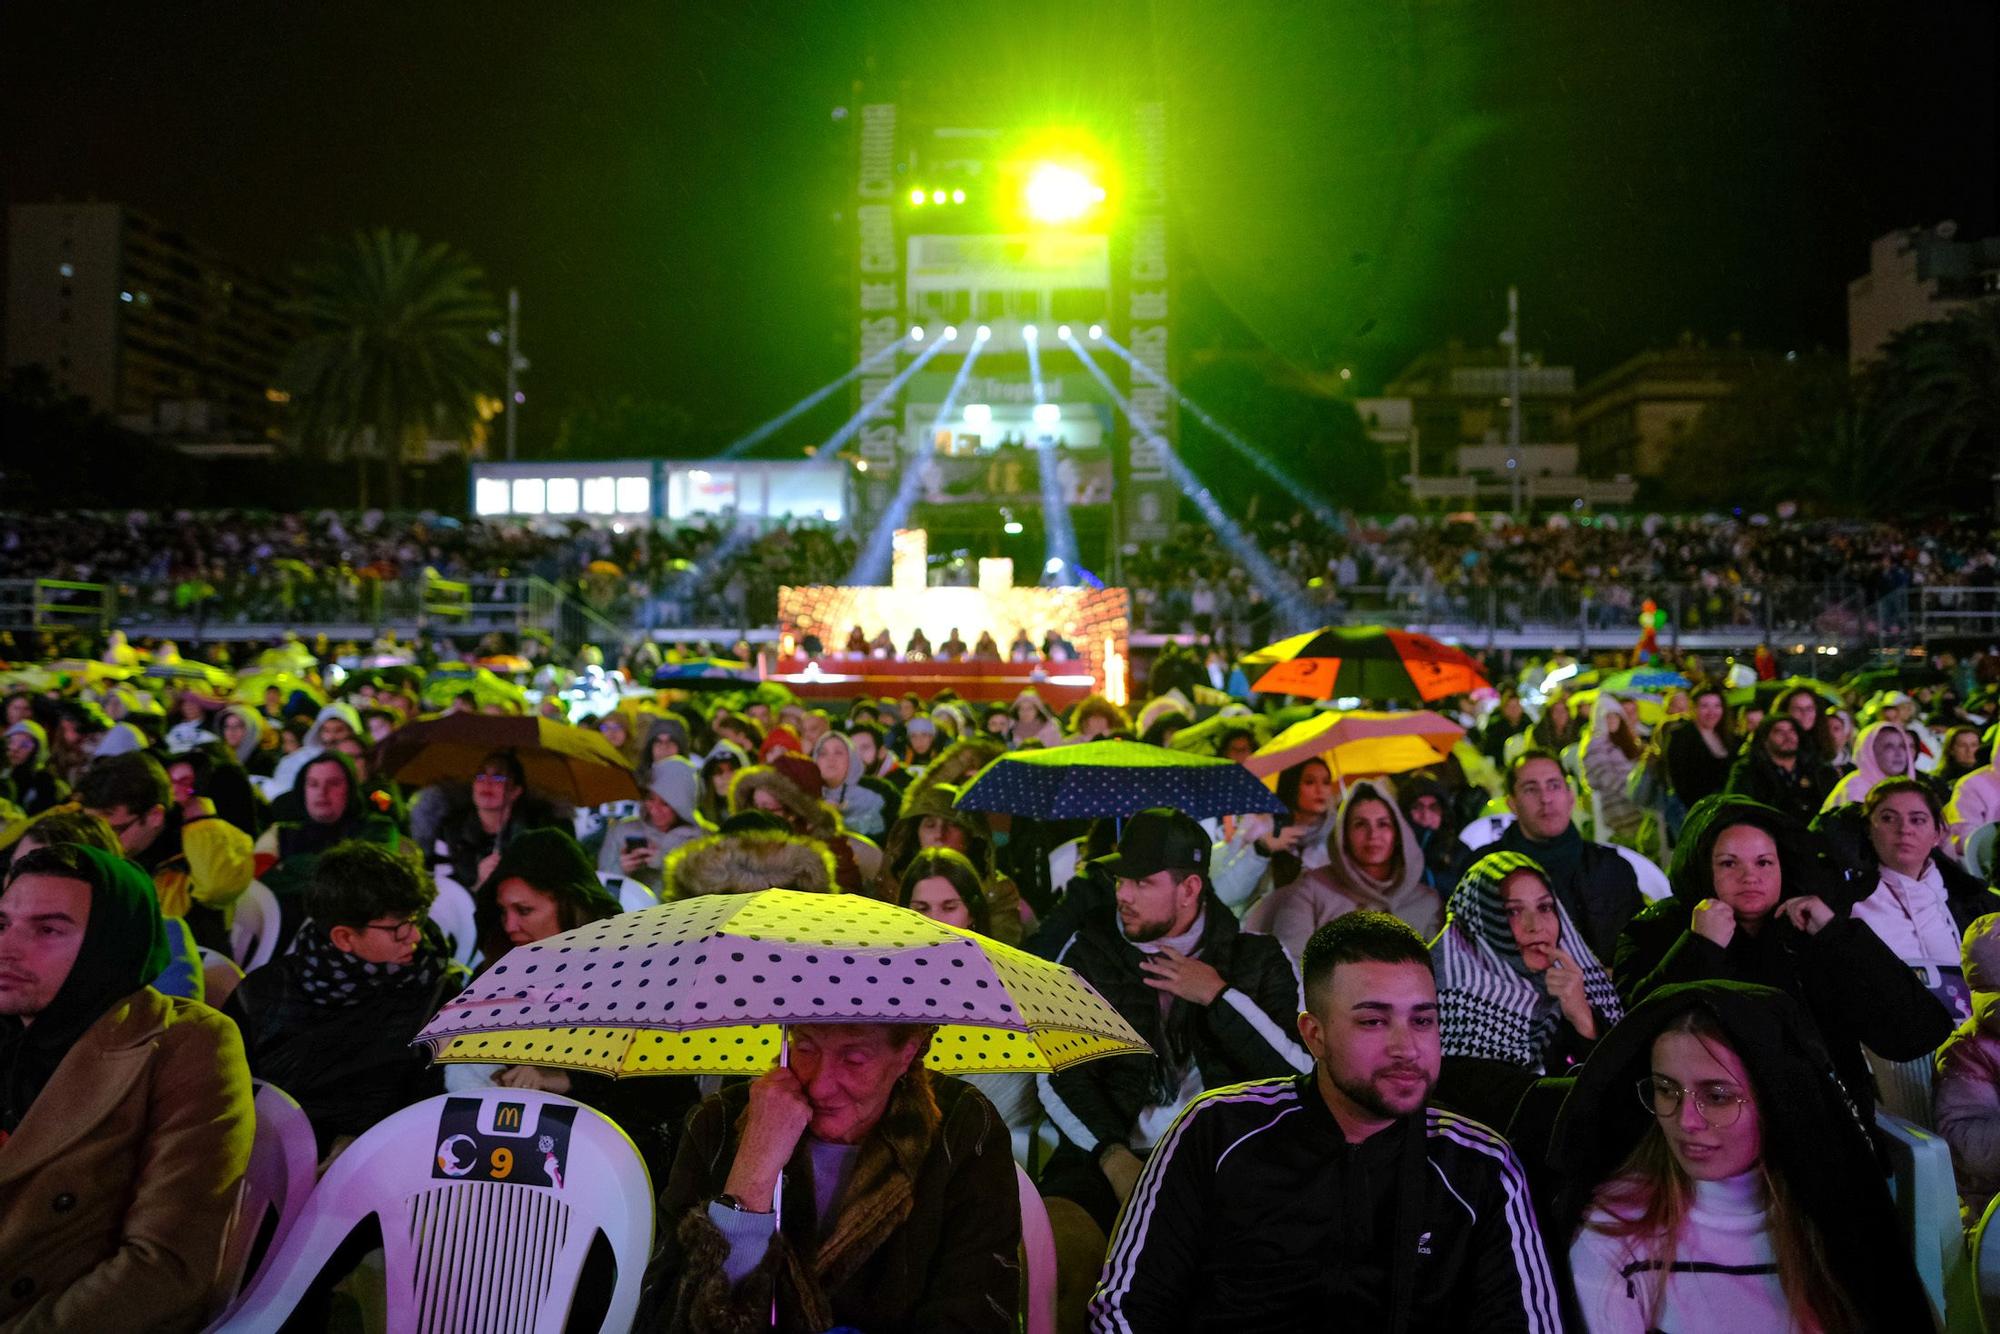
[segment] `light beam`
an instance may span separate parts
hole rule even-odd
[[[897,341],[885,345],[834,380],[814,391],[780,414],[729,444],[721,453],[720,458],[735,458],[753,448],[823,401],[830,395],[887,358],[892,357],[901,344]]]

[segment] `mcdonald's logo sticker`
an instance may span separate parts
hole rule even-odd
[[[499,1103],[494,1112],[494,1126],[496,1131],[518,1131],[522,1127],[524,1104],[510,1103]]]

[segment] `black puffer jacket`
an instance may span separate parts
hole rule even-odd
[[[1843,1084],[1871,1125],[1875,1092],[1862,1044],[1889,1060],[1910,1060],[1929,1054],[1949,1036],[1953,1024],[1947,1011],[1868,926],[1848,916],[1858,889],[1826,853],[1824,841],[1775,809],[1739,796],[1719,794],[1699,802],[1685,824],[1669,873],[1674,897],[1651,904],[1629,924],[1619,940],[1612,973],[1628,1006],[1635,1007],[1666,985],[1715,979],[1756,984],[1785,992],[1799,1002],[1820,1033]],[[1777,845],[1782,877],[1781,901],[1809,895],[1820,897],[1837,916],[1815,934],[1807,935],[1773,912],[1754,934],[1739,925],[1726,948],[1692,930],[1693,907],[1714,894],[1709,856],[1721,831],[1744,822],[1766,830]]]
[[[1058,960],[1077,971],[1109,1001],[1159,1056],[1114,1056],[1091,1061],[1049,1077],[1051,1119],[1076,1147],[1095,1150],[1100,1143],[1125,1142],[1142,1109],[1171,1099],[1180,1087],[1176,1067],[1191,1059],[1205,1088],[1296,1073],[1306,1058],[1292,1035],[1301,1004],[1299,978],[1276,938],[1245,932],[1212,892],[1204,892],[1203,933],[1195,954],[1222,975],[1229,989],[1206,1007],[1175,998],[1162,1018],[1159,991],[1149,986],[1139,964],[1146,955],[1121,934],[1115,914],[1093,917],[1080,928]]]

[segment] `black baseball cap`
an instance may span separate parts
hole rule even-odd
[[[1141,879],[1164,869],[1187,869],[1198,873],[1206,886],[1212,850],[1209,834],[1191,816],[1171,808],[1161,807],[1141,811],[1125,822],[1116,852],[1094,863],[1115,878]]]

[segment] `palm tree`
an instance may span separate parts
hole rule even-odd
[[[1920,465],[1938,491],[1962,505],[1964,496],[1981,494],[1990,484],[1995,459],[2000,459],[2000,302],[1987,300],[1958,310],[1945,319],[1916,325],[1897,334],[1869,378],[1868,395],[1879,407],[1887,429],[1903,459]]]
[[[481,270],[467,257],[442,243],[426,244],[414,235],[378,227],[329,246],[325,257],[296,269],[298,295],[289,308],[305,322],[306,333],[289,359],[285,378],[299,407],[300,433],[308,447],[356,459],[363,506],[367,504],[367,455],[383,458],[390,508],[400,506],[403,451],[406,443],[435,431],[469,439],[479,419],[478,398],[494,393],[502,374],[500,353],[488,336],[502,318]]]

